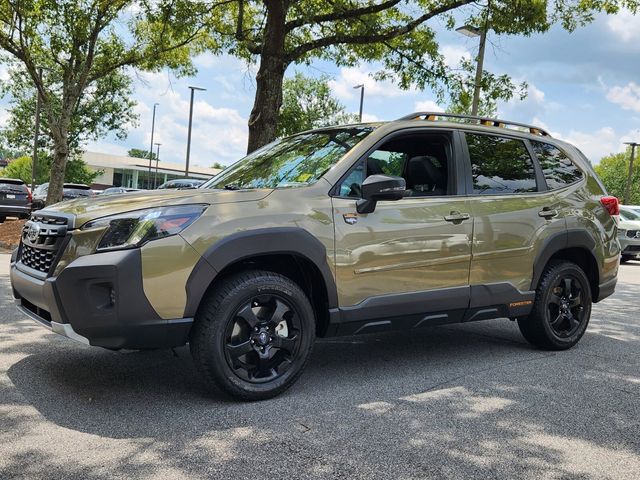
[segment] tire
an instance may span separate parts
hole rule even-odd
[[[6,220],[6,216],[0,216],[0,224],[5,222]]]
[[[282,393],[298,379],[309,359],[315,338],[315,318],[313,309],[306,295],[297,284],[285,276],[271,272],[253,270],[232,275],[208,292],[198,310],[190,336],[190,349],[197,367],[210,387],[240,400],[249,401],[268,399]]]
[[[529,316],[518,319],[518,325],[522,334],[528,342],[542,349],[549,350],[564,350],[573,347],[581,338],[586,330],[590,318],[592,302],[590,283],[584,271],[576,264],[566,261],[554,261],[549,264],[544,272],[537,288],[533,309]]]

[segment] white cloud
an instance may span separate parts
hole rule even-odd
[[[471,59],[472,57],[471,53],[464,47],[460,45],[452,44],[443,45],[441,49],[441,53],[444,57],[445,64],[450,68],[454,68],[458,67],[462,59]]]
[[[441,107],[433,100],[426,100],[422,101],[417,101],[414,106],[414,111],[440,112],[446,111]]]
[[[599,163],[600,159],[608,154],[622,152],[625,148],[624,142],[633,139],[637,139],[640,132],[636,131],[630,131],[623,134],[618,134],[612,127],[604,127],[594,132],[584,132],[572,130],[568,135],[558,137],[576,146],[595,164]]]
[[[621,40],[624,42],[628,42],[640,40],[640,17],[633,14],[627,10],[623,10],[617,14],[609,16],[607,20],[607,25],[610,31]]]
[[[619,105],[624,109],[640,112],[640,86],[633,81],[624,86],[615,86],[610,88],[606,94],[606,98],[613,103]]]
[[[381,121],[379,117],[375,115],[363,112],[362,118],[362,122],[366,123],[371,122],[377,122]]]
[[[401,89],[396,85],[389,81],[377,81],[371,76],[373,72],[363,67],[345,67],[340,69],[340,74],[337,79],[329,81],[329,85],[334,94],[340,99],[344,101],[355,99],[361,92],[352,87],[363,84],[365,85],[365,104],[368,97],[377,97],[392,98],[408,94],[409,92]]]

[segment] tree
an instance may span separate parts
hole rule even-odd
[[[384,0],[361,2],[350,0],[238,0],[214,16],[209,30],[214,51],[224,51],[258,64],[254,103],[248,122],[249,130],[248,151],[252,151],[274,139],[278,128],[278,115],[282,103],[284,74],[291,64],[309,64],[315,59],[331,61],[340,66],[352,66],[365,62],[378,62],[381,66],[375,77],[395,80],[401,88],[439,86],[446,81],[448,74],[433,31],[426,23],[436,18],[443,18],[451,28],[455,23],[453,13],[459,13],[471,22],[477,20],[480,2],[476,0]],[[553,21],[561,21],[565,27],[571,29],[592,19],[594,11],[603,9],[610,13],[625,5],[635,11],[638,0],[587,1],[583,0],[556,0],[548,10],[547,2],[538,0],[490,0],[492,5],[491,26],[496,32],[527,35],[547,30]]]
[[[88,184],[91,184],[102,172],[91,170],[83,160],[78,156],[74,156],[69,159],[64,178],[64,182]],[[8,178],[15,178],[23,180],[27,185],[31,185],[32,177],[32,156],[22,156],[9,163],[9,165],[0,172],[0,176]],[[52,158],[40,155],[38,158],[36,166],[36,184],[41,184],[49,181],[51,172]]]
[[[480,83],[481,93],[479,98],[478,115],[486,117],[497,117],[497,100],[509,101],[515,96],[521,100],[526,99],[528,86],[526,82],[516,85],[508,75],[499,75],[483,70]],[[472,106],[475,84],[475,65],[470,59],[462,59],[460,67],[460,71],[453,74],[448,81],[448,87],[449,105],[447,111],[453,113],[470,115],[472,111]]]
[[[325,126],[350,123],[358,121],[356,115],[346,113],[344,105],[332,96],[328,83],[329,77],[325,76],[318,78],[309,78],[297,72],[293,78],[284,79],[283,88],[283,102],[280,110],[277,131],[277,136],[288,136],[302,131]]]
[[[201,31],[203,20],[212,9],[227,2],[202,2],[186,0],[64,0],[0,0],[0,47],[4,52],[1,61],[9,66],[13,84],[17,92],[35,89],[42,103],[43,131],[50,139],[53,159],[47,204],[62,200],[62,186],[68,161],[74,150],[74,142],[115,129],[120,132],[123,125],[120,115],[132,104],[126,98],[130,84],[124,69],[128,67],[155,69],[165,65],[182,73],[191,71],[187,46]],[[25,112],[30,96],[18,96],[14,108]],[[107,109],[101,115],[92,115],[88,105],[101,108],[103,104],[122,107]]]
[[[149,151],[143,149],[133,148],[128,150],[127,155],[130,157],[149,159]],[[154,161],[156,158],[156,154],[152,152],[151,151],[151,156]]]
[[[624,196],[625,191],[630,159],[630,148],[623,153],[611,154],[601,159],[600,163],[594,167],[596,172],[606,188],[608,193],[622,199]],[[640,204],[640,167],[639,162],[634,162],[630,203],[633,205]]]
[[[216,169],[223,170],[227,168],[227,166],[222,164],[219,162],[214,162],[211,168]]]

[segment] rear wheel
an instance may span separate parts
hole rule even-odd
[[[275,273],[263,271],[248,271],[231,276],[209,292],[196,316],[190,340],[190,348],[196,364],[210,385],[242,400],[260,400],[276,396],[292,385],[301,374],[310,356],[315,336],[315,322],[313,310],[307,297],[297,284],[288,278]]]
[[[586,330],[590,318],[592,301],[590,285],[587,277],[582,269],[574,263],[565,261],[553,261],[547,268],[544,273],[537,289],[533,310],[529,316],[518,320],[518,327],[527,341],[540,348],[552,350],[561,350],[570,348],[578,342]]]

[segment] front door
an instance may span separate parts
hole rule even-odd
[[[420,133],[413,132],[394,136],[378,145],[343,178],[337,195],[332,199],[335,229],[336,281],[343,322],[356,322],[366,319],[417,315],[411,322],[424,324],[443,323],[460,320],[469,302],[469,275],[473,221],[469,202],[466,197],[457,194],[459,190],[454,179],[459,178],[452,132]],[[378,202],[375,212],[357,215],[356,204],[362,181],[366,176],[380,173],[405,177],[408,195],[401,200]],[[432,317],[429,312],[442,312]]]

